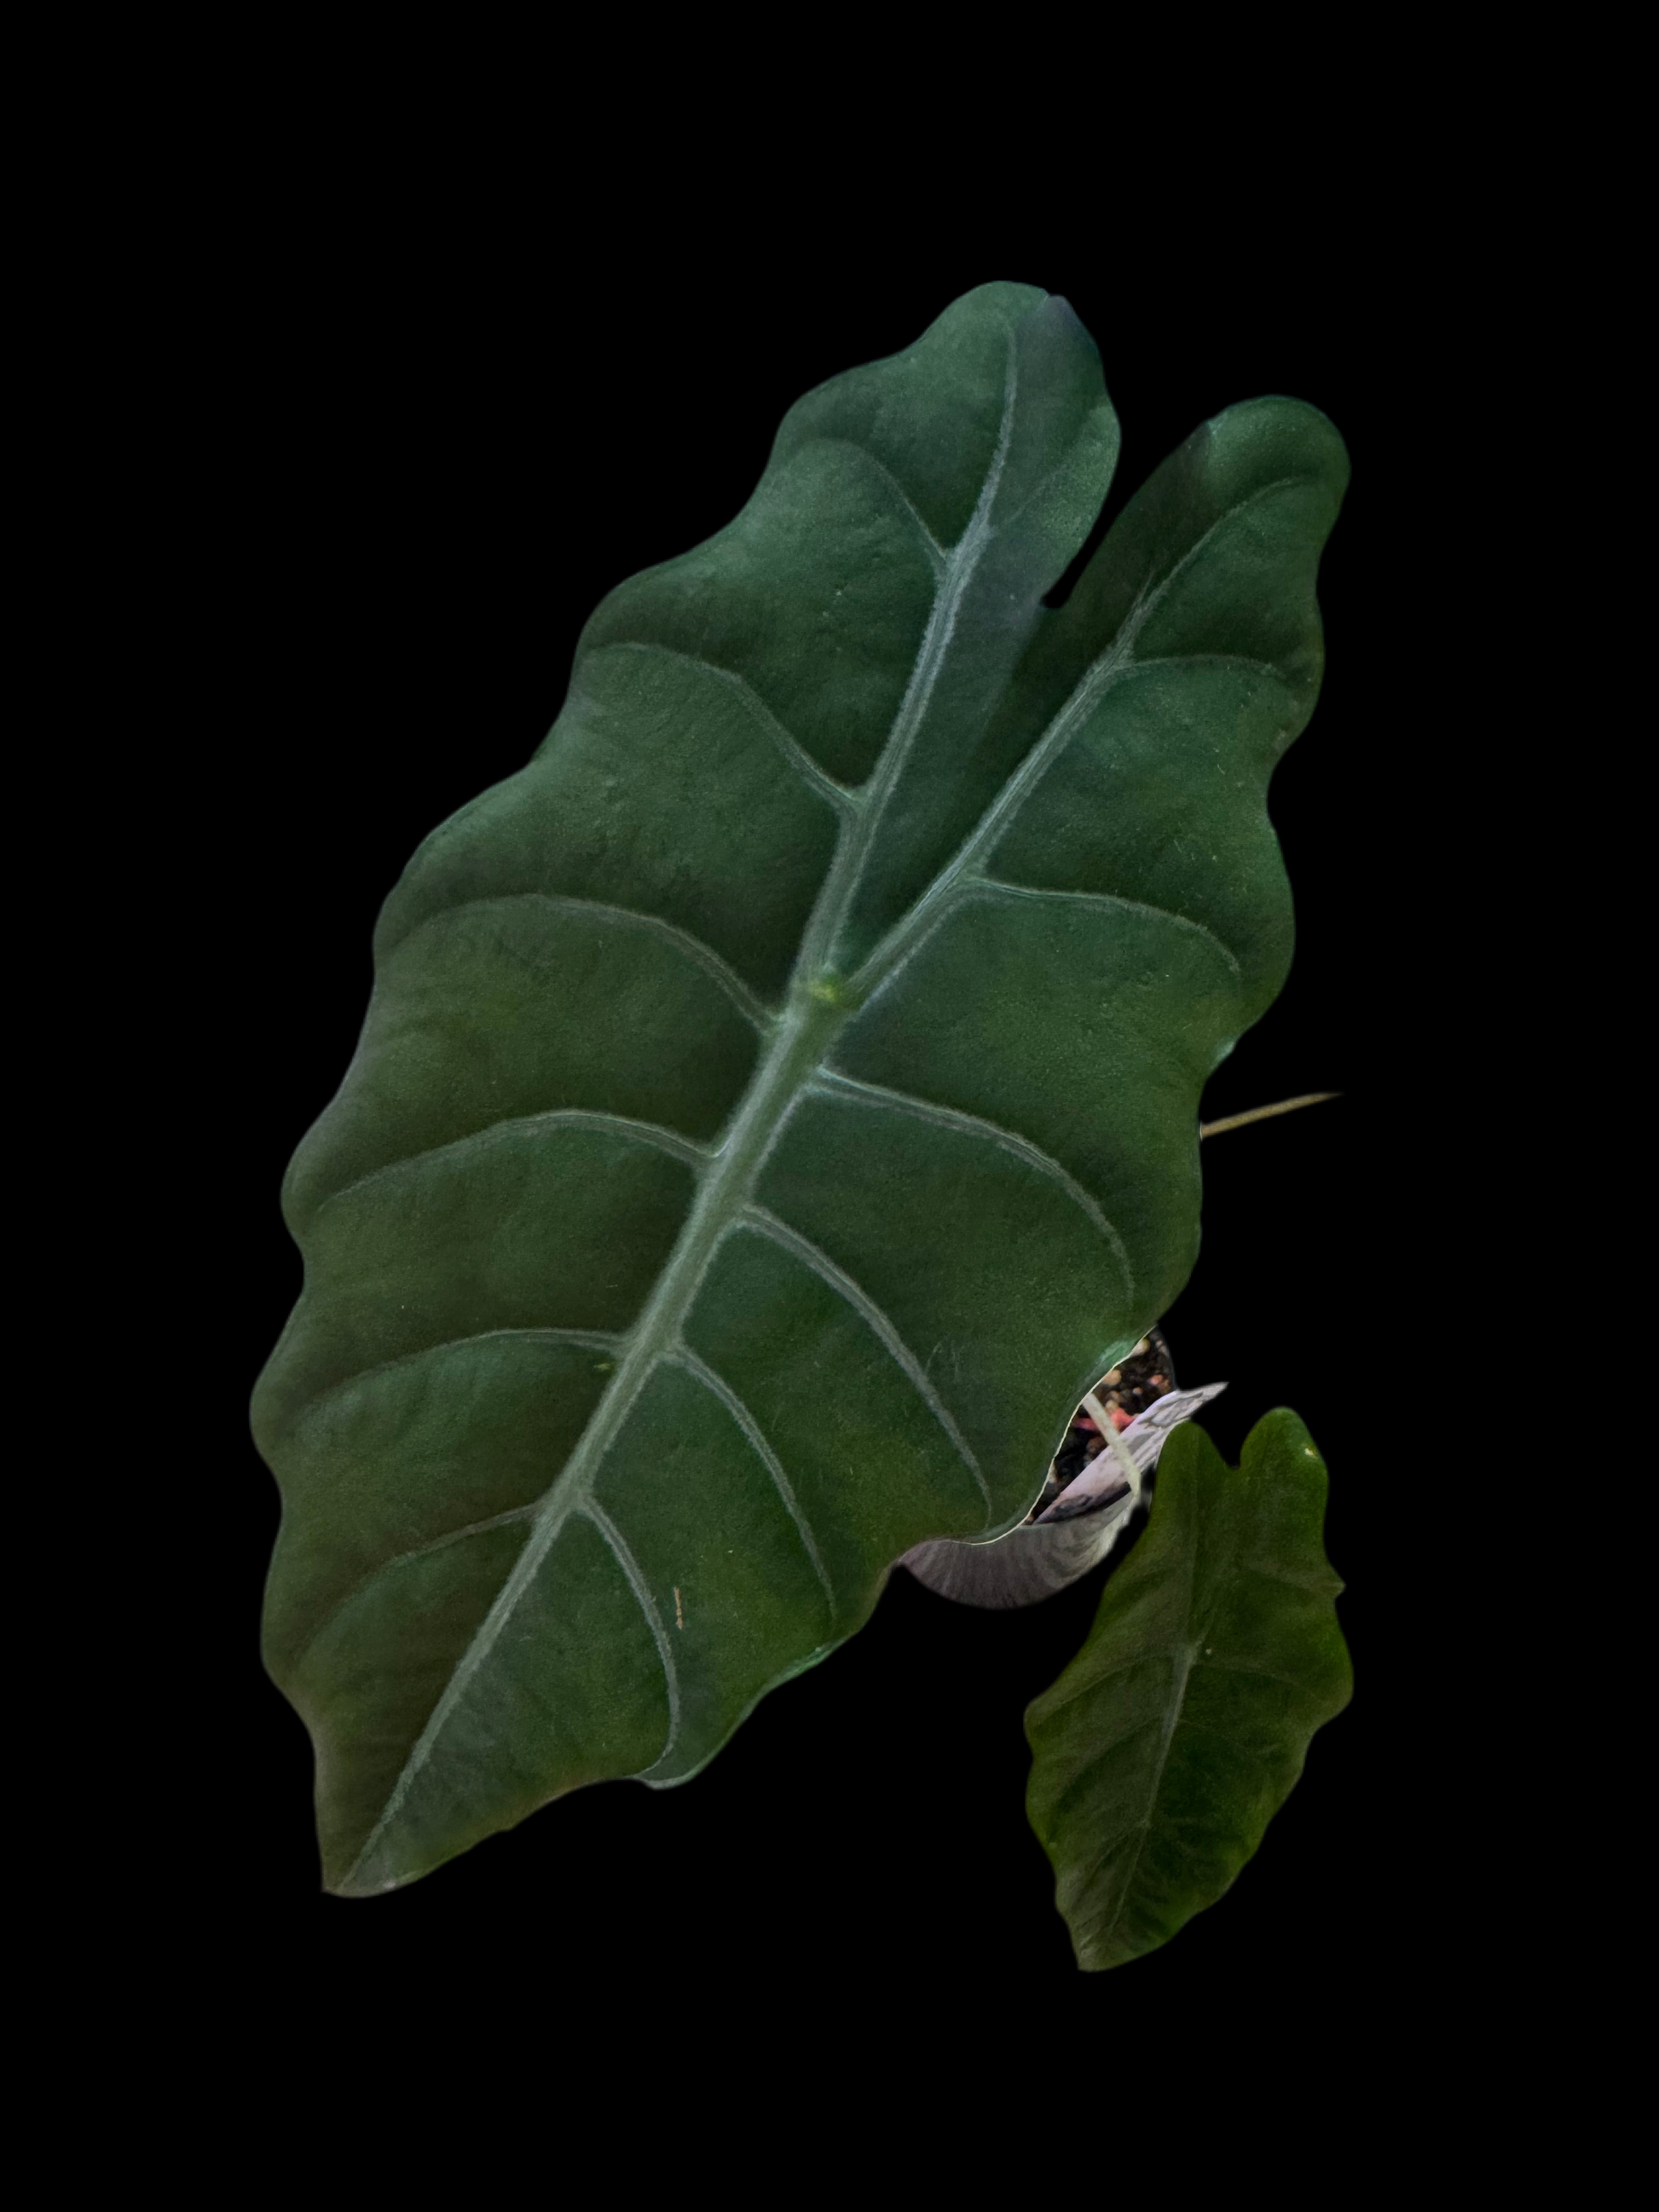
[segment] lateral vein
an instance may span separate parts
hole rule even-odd
[[[477,1149],[510,1133],[543,1127],[563,1127],[631,1139],[701,1169],[711,1156],[708,1149],[664,1127],[599,1109],[562,1108],[501,1120],[445,1142],[388,1163],[329,1194],[317,1204],[316,1212],[371,1185],[424,1163]]]
[[[642,1571],[617,1524],[591,1497],[578,1509],[599,1530],[621,1566],[654,1639],[664,1675],[669,1709],[669,1731],[654,1765],[671,1753],[678,1734],[681,1708],[676,1663],[666,1627]]]
[[[471,910],[532,901],[578,915],[591,915],[623,927],[640,929],[673,946],[716,982],[750,1023],[763,1032],[775,1026],[777,1017],[714,948],[684,927],[660,916],[574,895],[530,890],[464,900],[425,917],[408,937]],[[407,936],[389,950],[386,957],[409,941]]]
[[[1113,893],[1057,889],[1018,884],[999,878],[976,875],[961,879],[956,889],[962,898],[997,895],[1018,899],[1064,901],[1080,906],[1099,905],[1124,909],[1170,923],[1202,936],[1217,950],[1241,981],[1243,970],[1236,955],[1206,923],[1177,911]]]
[[[617,640],[591,648],[587,659],[608,652],[642,653],[678,662],[716,678],[739,697],[754,719],[803,782],[840,812],[856,811],[861,803],[855,790],[830,775],[742,675],[698,655],[648,640]]]
[[[769,1238],[804,1264],[860,1315],[931,1412],[975,1478],[989,1514],[994,1511],[994,1501],[979,1462],[922,1365],[884,1310],[830,1255],[767,1208],[750,1202],[744,1210],[743,1224]]]
[[[836,1611],[836,1595],[810,1523],[798,1501],[784,1468],[750,1410],[727,1381],[684,1344],[665,1357],[672,1364],[679,1365],[721,1404],[766,1468],[788,1514],[829,1602],[832,1620]]]
[[[830,1096],[842,1095],[850,1102],[904,1112],[923,1121],[992,1143],[1051,1179],[1085,1214],[1112,1249],[1131,1305],[1135,1297],[1133,1271],[1121,1236],[1095,1197],[1060,1164],[1028,1138],[981,1116],[924,1099],[907,1092],[847,1076],[825,1066],[812,1079],[808,1089]]]
[[[1133,641],[1186,568],[1218,530],[1255,501],[1302,478],[1288,475],[1256,488],[1210,523],[1158,584],[1138,597],[1109,645],[1088,665],[1068,696],[988,805],[973,830],[906,914],[896,921],[861,965],[852,982],[854,989],[867,999],[903,960],[915,939],[931,933],[958,880],[976,872],[980,860],[989,856],[1007,823],[1109,690],[1140,665],[1133,658]]]
[[[343,1392],[385,1374],[465,1346],[497,1340],[520,1340],[568,1342],[610,1353],[622,1350],[628,1341],[626,1333],[591,1331],[550,1327],[496,1328],[474,1332],[416,1348],[357,1370],[330,1384],[305,1401],[292,1418],[294,1425],[308,1419],[319,1406]]]

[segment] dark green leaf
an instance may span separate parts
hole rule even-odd
[[[924,1537],[995,1534],[1024,1516],[1079,1393],[1163,1311],[1190,1270],[1198,1236],[1197,1098],[1207,1074],[1279,989],[1291,952],[1291,902],[1264,799],[1270,770],[1311,711],[1322,664],[1314,569],[1346,480],[1342,445],[1322,415],[1279,398],[1235,407],[1195,434],[1133,500],[1060,611],[1042,605],[1098,514],[1119,443],[1094,346],[1062,300],[999,283],[959,300],[908,351],[823,384],[788,412],[754,497],[716,538],[612,591],[585,629],[565,706],[534,760],[428,837],[384,907],[363,1038],[338,1094],[297,1152],[283,1202],[307,1263],[304,1292],[255,1395],[255,1431],[284,1498],[265,1615],[265,1663],[312,1730],[325,1881],[352,1894],[396,1887],[577,1784],[619,1775],[671,1784],[695,1774],[766,1691],[820,1658],[868,1618],[890,1562]]]
[[[1241,1469],[1230,1469],[1195,1423],[1176,1429],[1163,1452],[1152,1520],[1139,1543],[1108,1583],[1087,1643],[1053,1687],[1028,1709],[1027,1732],[1035,1757],[1027,1799],[1030,1821],[1056,1869],[1058,1901],[1083,1968],[1118,1966],[1159,1946],[1231,1886],[1302,1772],[1311,1735],[1348,1703],[1352,1675],[1334,1602],[1342,1586],[1323,1553],[1327,1472],[1300,1419],[1281,1408],[1261,1419],[1246,1440]]]

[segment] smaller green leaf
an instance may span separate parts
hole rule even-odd
[[[1229,1469],[1203,1431],[1189,1421],[1173,1431],[1162,1455],[1153,1516],[1142,1540],[1108,1584],[1087,1642],[1056,1683],[1027,1709],[1026,1730],[1035,1759],[1026,1799],[1030,1822],[1056,1870],[1056,1905],[1068,1923],[1079,1966],[1092,1971],[1125,1963],[1161,1945],[1230,1887],[1301,1774],[1312,1735],[1349,1702],[1353,1678],[1334,1604],[1343,1586],[1323,1553],[1327,1471],[1300,1418],[1283,1407],[1267,1413],[1246,1439],[1241,1469]]]

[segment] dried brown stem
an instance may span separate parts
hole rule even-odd
[[[1200,1125],[1199,1133],[1200,1139],[1314,1103],[1337,1097],[1343,1095],[1336,1092],[1321,1092],[1300,1096]]]

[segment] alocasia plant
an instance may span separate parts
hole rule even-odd
[[[713,539],[613,589],[581,634],[565,706],[531,763],[442,824],[417,851],[381,911],[369,1013],[343,1087],[297,1151],[283,1192],[306,1285],[255,1394],[255,1433],[283,1497],[265,1609],[265,1663],[312,1732],[325,1884],[353,1896],[398,1887],[579,1784],[628,1775],[665,1787],[696,1774],[763,1694],[820,1660],[867,1620],[895,1560],[928,1540],[999,1540],[1024,1519],[1079,1398],[1163,1313],[1192,1268],[1199,1232],[1198,1099],[1206,1077],[1280,989],[1291,951],[1290,897],[1264,799],[1272,769],[1311,714],[1322,665],[1314,574],[1347,479],[1342,442],[1318,411],[1279,398],[1232,407],[1199,429],[1135,494],[1059,608],[1044,604],[1100,513],[1119,448],[1096,347],[1062,299],[999,283],[959,299],[906,351],[825,382],[788,411],[749,504]],[[1143,1949],[1216,1891],[1300,1765],[1285,1747],[1334,1708],[1330,1641],[1280,1724],[1229,1704],[1246,1743],[1273,1746],[1252,1795],[1227,1766],[1214,1803],[1227,1835],[1177,1900],[1167,1864],[1204,1789],[1196,1706],[1170,1707],[1169,1671],[1134,1693],[1166,1753],[1132,1783],[1091,1754],[1100,1665],[1134,1649],[1137,1590],[1194,1527],[1195,1597],[1142,1607],[1166,1656],[1225,1615],[1233,1649],[1277,1651],[1279,1628],[1229,1596],[1238,1559],[1308,1559],[1317,1516],[1269,1448],[1246,1447],[1247,1528],[1193,1431],[1176,1431],[1150,1534],[1109,1588],[1073,1704],[1067,1678],[1033,1711],[1033,1807],[1085,1966]],[[1146,1842],[1130,1873],[1065,1872],[1144,1814]]]

